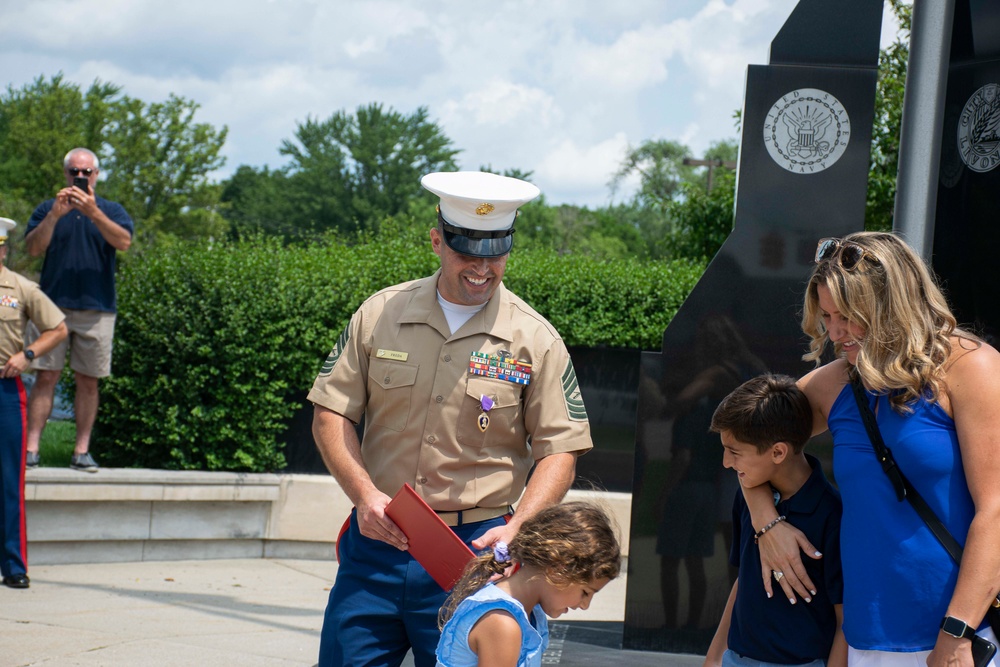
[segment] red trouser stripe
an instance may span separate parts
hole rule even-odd
[[[28,558],[26,528],[25,499],[26,450],[27,440],[27,394],[22,379],[18,375],[16,382],[18,390],[21,419],[21,463],[19,477],[20,531],[20,550],[26,571],[28,567]]]

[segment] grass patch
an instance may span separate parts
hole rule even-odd
[[[75,445],[76,429],[75,422],[68,420],[48,421],[42,435],[40,445],[40,466],[45,467],[69,467]]]

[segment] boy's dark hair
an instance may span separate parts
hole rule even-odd
[[[811,435],[813,415],[811,407],[805,394],[797,387],[793,378],[785,375],[764,374],[746,381],[725,397],[714,412],[710,427],[713,432],[729,431],[735,439],[740,442],[754,445],[762,453],[779,441],[790,445],[795,453],[799,453]]]

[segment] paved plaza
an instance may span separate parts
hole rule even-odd
[[[0,666],[92,667],[180,665],[261,667],[268,666],[315,665],[323,610],[338,566],[332,561],[273,559],[240,559],[234,560],[164,561],[36,566],[30,569],[31,589],[17,591],[0,586]],[[625,577],[610,583],[587,612],[575,612],[554,624],[546,664],[569,666],[585,665],[674,666],[693,667],[701,664],[702,657],[620,651],[619,646],[624,609]]]

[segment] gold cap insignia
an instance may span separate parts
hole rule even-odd
[[[481,203],[476,209],[476,215],[486,215],[492,212],[495,208],[492,204],[488,203]]]

